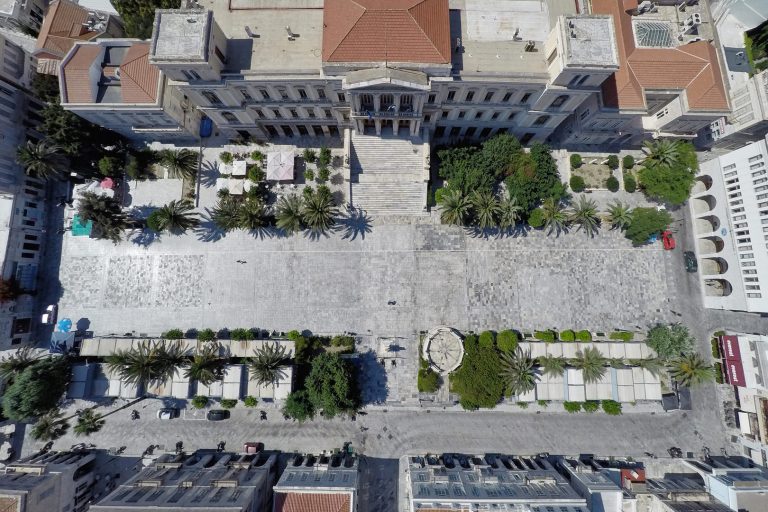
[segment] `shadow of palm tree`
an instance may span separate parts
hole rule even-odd
[[[350,207],[347,211],[346,215],[341,217],[337,220],[339,228],[342,232],[342,239],[355,240],[359,235],[361,239],[365,239],[365,235],[372,231],[371,219],[364,210],[358,208]]]
[[[249,229],[249,233],[256,238],[261,240],[270,239],[277,237],[281,237],[281,230],[271,226],[265,226],[250,230]]]
[[[215,186],[217,180],[221,175],[220,169],[218,161],[203,161],[201,165],[200,178],[200,183],[207,188]]]
[[[323,238],[330,238],[330,234],[339,230],[338,224],[335,224],[326,230],[310,229],[304,230],[304,237],[308,239],[313,241],[317,241]]]
[[[211,218],[210,210],[206,208],[206,213],[201,218],[199,225],[194,230],[195,235],[197,236],[198,240],[208,242],[215,242],[220,240],[226,236],[227,232],[218,226]]]
[[[159,242],[161,237],[159,233],[154,231],[150,229],[145,229],[141,230],[138,230],[130,234],[126,237],[130,242],[136,245],[144,247],[148,247],[155,242]]]

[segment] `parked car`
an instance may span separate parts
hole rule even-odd
[[[180,412],[178,408],[163,408],[158,410],[156,415],[158,419],[164,420],[168,420],[180,417],[179,416]]]
[[[665,250],[672,250],[675,248],[676,244],[671,231],[665,230],[662,234],[662,239],[663,245]]]
[[[57,312],[57,306],[54,304],[50,304],[52,305],[47,306],[41,318],[41,322],[44,324],[51,325],[56,322]]]
[[[228,419],[230,416],[230,411],[226,410],[209,410],[206,416],[207,420],[212,421],[220,421]]]
[[[263,443],[259,442],[245,442],[243,448],[243,452],[247,454],[254,454],[259,452],[263,450]]]
[[[685,251],[683,255],[684,255],[684,260],[686,271],[692,273],[698,271],[698,265],[697,260],[695,254],[691,251]]]

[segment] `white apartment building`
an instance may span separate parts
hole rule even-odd
[[[767,313],[768,308],[768,147],[765,140],[760,140],[742,148],[701,164],[701,169],[692,193],[689,205],[692,215],[704,306],[709,308]]]
[[[16,29],[26,27],[36,31],[40,29],[45,15],[45,11],[48,4],[48,0],[0,0],[0,26],[4,26]]]
[[[357,457],[343,452],[330,455],[296,454],[290,457],[285,468],[278,481],[273,488],[274,496],[272,512],[327,511],[348,512],[357,512],[359,478]]]

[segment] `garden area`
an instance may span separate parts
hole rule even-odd
[[[745,33],[745,49],[751,69],[750,77],[751,76],[768,68],[768,20],[753,29]]]
[[[575,153],[570,155],[571,176],[569,184],[573,192],[582,192],[585,190],[593,190],[606,189],[616,193],[619,189],[619,183],[617,179],[614,175],[614,171],[619,168],[619,158],[614,154],[605,157],[597,156],[591,156],[583,160],[581,155]]]

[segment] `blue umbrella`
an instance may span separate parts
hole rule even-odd
[[[58,323],[58,330],[62,332],[69,332],[72,326],[72,320],[68,318],[63,318],[65,319],[61,319]]]

